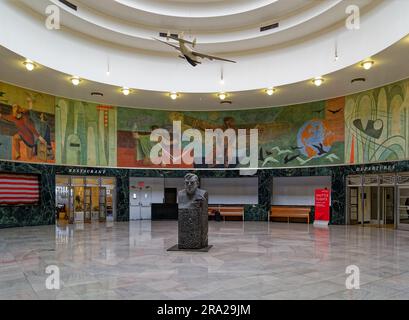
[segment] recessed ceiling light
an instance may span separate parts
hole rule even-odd
[[[362,67],[366,70],[367,70],[371,69],[374,64],[374,61],[372,60],[365,60],[367,61],[363,61],[361,64]]]
[[[122,95],[128,96],[131,92],[131,90],[127,87],[122,87],[121,92],[124,94]]]
[[[81,80],[78,76],[74,76],[70,79],[71,81],[74,86],[78,86],[80,84]]]
[[[224,100],[227,98],[227,94],[224,92],[220,92],[218,95],[219,99],[223,101]]]
[[[324,78],[320,77],[317,77],[315,78],[311,81],[315,84],[314,85],[318,87],[322,85],[324,81]]]
[[[23,63],[28,71],[33,71],[36,66],[33,61],[32,61],[28,59],[25,59],[27,60]]]
[[[176,100],[179,96],[180,95],[176,92],[171,92],[169,95],[172,100]]]
[[[270,87],[268,88],[264,91],[268,94],[267,95],[271,96],[275,93],[276,89],[274,87]]]

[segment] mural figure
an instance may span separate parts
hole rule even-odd
[[[232,143],[225,143],[223,147],[224,163],[207,165],[206,159],[212,158],[215,163],[215,151],[195,156],[194,163],[186,164],[153,165],[150,154],[155,142],[150,141],[151,132],[159,128],[167,129],[170,134],[168,143],[170,154],[176,145],[187,146],[189,142],[178,141],[180,134],[172,132],[173,121],[180,121],[182,132],[188,129],[196,129],[204,138],[206,129],[232,130],[236,133],[244,128],[248,137],[250,129],[258,129],[258,159],[260,168],[268,168],[331,165],[348,163],[355,164],[409,159],[409,80],[404,80],[390,85],[345,97],[296,105],[252,110],[200,112],[193,111],[175,112],[128,108],[120,108],[54,97],[6,84],[0,82],[0,159],[73,165],[135,167],[198,168],[235,168],[241,165],[227,163],[228,155],[232,153]],[[237,150],[236,158],[245,155],[247,149]]]
[[[344,118],[345,98],[339,98],[330,100],[300,105],[256,110],[252,112],[244,111],[190,112],[174,112],[143,110],[124,108],[118,108],[118,166],[129,167],[154,167],[149,158],[151,148],[154,144],[150,140],[150,135],[153,130],[159,128],[167,129],[170,133],[170,145],[177,143],[171,129],[173,121],[181,121],[182,131],[189,129],[197,129],[204,137],[206,129],[214,130],[219,129],[223,131],[233,130],[237,137],[238,129],[245,129],[248,143],[250,129],[257,129],[259,134],[259,167],[278,167],[331,164],[342,163],[344,158]],[[214,146],[212,154],[205,154],[205,147],[203,138],[202,154],[201,158],[196,155],[193,167],[198,168],[234,168],[240,166],[238,160],[239,156],[246,156],[246,149],[236,151],[236,164],[227,163],[228,157],[231,153],[234,141],[225,141],[223,148],[224,163],[216,163],[216,146]],[[213,165],[205,164],[213,158]],[[169,165],[169,167],[178,167],[178,165]],[[182,147],[188,143],[183,142]]]
[[[52,97],[39,94],[8,85],[0,83],[1,93],[1,97],[7,97],[7,99],[2,98],[0,105],[0,157],[3,159],[38,162],[54,162],[54,139],[53,121],[51,122],[53,115],[46,112],[51,110]],[[8,104],[10,101],[15,101],[12,105]],[[22,101],[26,106],[22,107]]]

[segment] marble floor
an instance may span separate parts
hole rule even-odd
[[[0,299],[213,299],[409,299],[409,232],[384,229],[349,226],[332,226],[327,229],[320,229],[304,224],[296,224],[257,222],[209,222],[209,241],[214,247],[207,253],[169,252],[165,250],[177,243],[177,222],[172,221],[156,222],[143,221],[139,222],[67,226],[44,226],[0,230]],[[51,265],[58,266],[62,285],[59,290],[47,290],[46,285],[46,268]],[[345,283],[347,278],[346,269],[348,265],[357,265],[360,271],[360,289],[347,290]]]

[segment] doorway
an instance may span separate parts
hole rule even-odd
[[[131,192],[130,205],[130,221],[137,220],[151,220],[152,216],[152,186],[141,186],[136,188]]]
[[[348,177],[347,198],[347,214],[348,224],[354,225],[359,224],[363,226],[371,227],[394,228],[395,226],[395,214],[396,210],[395,193],[397,187],[392,184],[381,185],[386,179],[381,176],[353,176]]]
[[[56,221],[60,223],[66,222],[71,224],[78,223],[94,223],[99,222],[114,221],[115,217],[116,189],[116,178],[96,177],[56,176],[56,200],[57,214]]]
[[[398,192],[398,204],[399,202],[398,219],[397,224],[399,229],[409,230],[409,186],[400,186]]]
[[[178,194],[177,188],[165,188],[164,201],[165,204],[176,204],[177,202],[177,192]]]

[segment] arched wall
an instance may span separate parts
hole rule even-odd
[[[181,121],[182,130],[197,129],[204,135],[204,129],[215,129],[258,129],[257,169],[270,169],[345,165],[406,160],[409,156],[409,138],[408,134],[409,120],[409,79],[392,84],[349,96],[297,105],[253,110],[198,112],[176,112],[129,108],[96,104],[56,97],[0,82],[0,159],[19,162],[92,167],[178,169],[227,169],[224,165],[215,166],[181,164],[153,165],[149,156],[153,145],[149,140],[152,129],[159,128],[172,129],[173,121]],[[29,133],[22,133],[25,129],[18,126],[19,117],[24,120]],[[229,168],[240,167],[229,164]],[[206,157],[205,150],[200,157]]]

